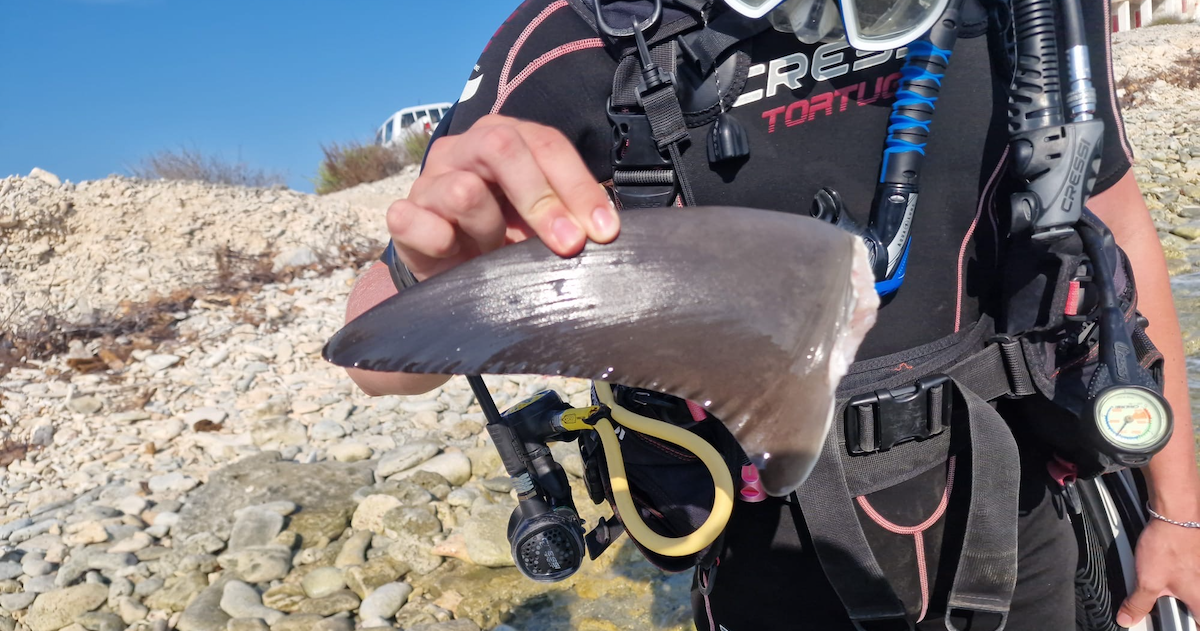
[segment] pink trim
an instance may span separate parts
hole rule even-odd
[[[1105,40],[1105,57],[1108,88],[1113,117],[1117,125],[1118,136],[1123,150],[1128,161],[1132,165],[1135,160],[1127,138],[1123,119],[1117,101],[1115,77],[1113,73],[1111,33],[1106,33]],[[1104,8],[1105,23],[1112,23],[1110,0],[1102,0]]]
[[[699,422],[705,420],[707,417],[707,413],[704,407],[697,403],[691,400],[686,400],[687,407],[694,421]]]
[[[509,84],[509,78],[516,56],[523,45],[535,29],[557,10],[568,6],[567,0],[557,0],[546,7],[527,25],[508,52],[498,80],[497,98],[490,113],[495,114],[499,112],[509,95],[537,70],[554,59],[581,50],[604,47],[603,41],[598,38],[590,38],[561,45],[541,55],[517,74],[513,81]]]
[[[927,520],[916,526],[906,527],[897,525],[880,515],[869,503],[866,496],[858,496],[856,500],[864,512],[878,525],[888,531],[897,534],[913,536],[916,553],[921,590],[922,604],[921,609],[917,622],[923,620],[927,612],[929,601],[929,591],[928,576],[924,545],[923,533],[940,519],[946,510],[953,486],[956,458],[951,455],[947,467],[947,480],[942,498],[936,510]]]
[[[741,472],[742,486],[739,492],[740,499],[749,503],[757,503],[765,500],[767,495],[761,481],[757,468],[752,464],[742,466]]]
[[[709,624],[709,631],[717,631],[717,626],[715,623],[711,603],[709,597],[709,593],[708,570],[699,575],[699,580],[702,593],[704,597],[705,608]]]
[[[961,329],[962,309],[965,277],[964,272],[964,263],[967,246],[977,226],[984,208],[987,204],[992,192],[992,187],[1005,164],[1009,149],[1006,147],[985,186],[980,196],[976,214],[970,226],[963,239],[959,252],[957,272],[958,283],[956,299],[956,314],[954,331],[957,332]]]

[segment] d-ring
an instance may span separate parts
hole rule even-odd
[[[645,20],[639,23],[635,21],[634,27],[619,29],[610,27],[603,19],[601,6],[604,0],[593,0],[595,8],[595,13],[598,29],[604,34],[615,39],[624,38],[633,36],[638,32],[644,32],[658,22],[661,17],[662,11],[662,0],[655,0],[654,12]]]

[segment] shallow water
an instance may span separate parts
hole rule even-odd
[[[1187,358],[1188,380],[1190,395],[1192,417],[1200,420],[1200,272],[1174,277],[1172,281],[1172,288],[1180,323],[1183,333],[1185,348],[1189,353]],[[1200,432],[1196,432],[1197,442],[1200,445]]]

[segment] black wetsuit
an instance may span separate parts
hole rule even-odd
[[[865,223],[901,64],[895,53],[857,53],[843,42],[805,46],[793,36],[769,29],[739,46],[752,61],[731,111],[750,133],[750,159],[736,167],[710,168],[703,147],[709,124],[691,128],[692,143],[682,160],[698,203],[756,207],[806,213],[816,190],[829,185],[841,193],[854,217]],[[990,309],[998,217],[1005,207],[1006,77],[995,77],[987,49],[999,42],[981,11],[965,11],[961,35],[944,81],[927,149],[905,286],[883,310],[859,352],[858,360],[879,357],[936,340],[972,323]],[[459,134],[484,115],[496,113],[552,125],[570,137],[599,182],[611,180],[610,150],[611,126],[605,114],[616,64],[587,22],[564,0],[526,0],[497,32],[471,74],[448,131]],[[769,629],[851,629],[845,613],[813,554],[798,508],[785,498],[757,504],[738,503],[726,536],[725,550],[709,597],[694,593],[696,627],[737,631]],[[914,526],[934,516],[946,490],[946,468],[940,467],[868,497],[859,515],[881,565],[911,611],[920,611],[923,592],[928,594],[928,613],[920,629],[944,629],[941,614],[965,520],[968,475],[957,475],[944,518],[935,520],[922,535],[926,570],[922,578],[914,535],[892,532],[879,523]],[[1019,520],[1019,578],[1008,627],[1011,631],[1071,629],[1074,624],[1073,572],[1077,555],[1072,531],[1045,471],[1045,457],[1029,445],[1023,446],[1021,506]],[[1108,2],[1084,2],[1101,116],[1108,122],[1104,157],[1095,191],[1104,191],[1126,173],[1132,159],[1111,91]],[[723,91],[741,83],[721,76]]]

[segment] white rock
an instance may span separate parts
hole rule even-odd
[[[148,485],[152,493],[184,493],[194,488],[198,485],[198,481],[190,477],[178,472],[173,472],[168,474],[154,476],[149,479]]]
[[[30,178],[38,180],[55,187],[61,186],[61,180],[54,174],[35,166],[30,172],[28,176]]]
[[[346,432],[344,428],[339,423],[329,420],[322,420],[312,426],[311,433],[311,439],[318,441],[326,441],[335,440],[344,436]]]
[[[377,626],[387,626],[386,620],[392,618],[407,601],[413,590],[409,584],[402,582],[393,582],[378,587],[362,601],[359,611],[364,627]],[[380,620],[384,624],[377,624]]]
[[[190,411],[183,415],[183,422],[192,427],[196,423],[202,421],[207,421],[215,423],[219,423],[227,419],[228,413],[221,409],[213,407],[202,407]]]
[[[278,272],[290,267],[302,267],[314,264],[318,261],[317,255],[310,247],[302,245],[279,253],[273,260],[273,271]]]
[[[154,354],[149,356],[144,360],[144,364],[153,372],[158,372],[175,365],[182,359],[178,356],[169,354]]]
[[[376,477],[382,479],[415,466],[432,458],[440,451],[440,447],[436,442],[421,440],[404,444],[389,452],[382,457],[376,469]]]
[[[369,459],[372,455],[372,449],[364,444],[353,442],[347,442],[334,445],[328,448],[329,455],[339,462],[354,462]]]
[[[368,496],[359,504],[354,513],[350,524],[354,530],[363,530],[378,533],[383,533],[382,519],[386,512],[401,505],[400,500],[389,495],[377,495]]]
[[[234,618],[259,618],[272,625],[285,615],[283,612],[272,609],[263,605],[261,597],[253,587],[241,581],[232,580],[225,584],[220,603],[220,608]]]
[[[390,479],[402,479],[410,476],[417,471],[427,471],[437,473],[441,475],[454,486],[462,486],[471,478],[471,463],[469,457],[461,452],[447,452],[434,457],[412,468],[397,474]]]

